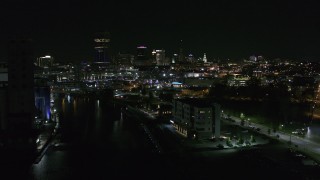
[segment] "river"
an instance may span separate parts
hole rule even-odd
[[[157,155],[151,153],[151,148],[139,123],[135,119],[125,116],[120,107],[100,99],[86,98],[61,98],[56,101],[57,112],[60,112],[60,123],[61,129],[60,134],[56,139],[60,141],[61,146],[49,148],[39,163],[32,166],[31,173],[32,179],[73,179],[77,178],[86,179],[102,179],[118,177],[118,178],[135,177],[152,177],[158,169],[159,162],[155,160]]]

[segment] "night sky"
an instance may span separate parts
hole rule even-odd
[[[0,61],[6,59],[6,41],[15,36],[31,37],[34,41],[34,48],[35,56],[52,55],[59,61],[72,61],[93,60],[93,37],[96,32],[108,30],[111,34],[111,44],[113,52],[125,52],[134,53],[137,45],[145,45],[151,49],[165,49],[168,55],[178,51],[180,38],[187,53],[192,53],[196,56],[201,56],[206,52],[209,59],[216,58],[240,59],[254,54],[274,58],[284,58],[320,60],[320,4],[315,1],[250,1],[240,1],[222,0],[213,2],[196,0],[192,1],[124,1],[118,0],[114,1],[108,0],[81,2],[77,0],[57,0],[53,1],[35,0],[3,0],[0,5],[0,49]]]

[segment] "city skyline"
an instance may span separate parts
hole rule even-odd
[[[185,54],[192,53],[198,57],[202,57],[205,52],[208,58],[237,59],[248,57],[252,55],[262,55],[273,58],[291,58],[318,61],[320,57],[317,47],[320,41],[319,28],[319,14],[317,10],[317,2],[309,1],[301,3],[295,2],[257,2],[253,1],[239,2],[217,2],[213,3],[192,1],[176,2],[170,2],[162,1],[156,4],[141,2],[123,2],[110,1],[106,2],[100,1],[91,2],[59,1],[52,3],[37,1],[30,3],[26,1],[18,0],[4,3],[1,9],[1,15],[4,25],[1,31],[1,45],[0,58],[5,61],[7,56],[6,47],[7,40],[16,36],[26,36],[34,39],[35,51],[35,56],[52,55],[59,61],[66,62],[70,61],[77,62],[85,60],[92,61],[94,57],[94,36],[95,32],[109,31],[111,35],[111,48],[115,54],[120,51],[134,54],[136,46],[144,45],[150,49],[165,49],[167,57],[179,52],[180,40],[183,40]]]

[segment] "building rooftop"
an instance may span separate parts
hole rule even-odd
[[[211,107],[213,106],[215,102],[211,99],[205,98],[186,98],[182,99],[174,99],[177,101],[187,104],[191,105],[195,107],[202,108]]]

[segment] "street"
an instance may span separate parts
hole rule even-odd
[[[279,135],[278,138],[280,141],[284,142],[293,147],[297,148],[301,151],[312,156],[315,160],[320,161],[320,144],[316,142],[309,139],[303,138],[293,135],[288,134],[280,131],[279,130],[275,133],[271,131],[269,135],[268,129],[271,129],[268,127],[260,124],[252,123],[251,121],[251,126],[255,127],[255,129],[260,128],[260,129],[259,133],[264,134],[268,136],[273,138],[277,138],[277,135]],[[236,122],[231,122],[236,125],[240,125],[241,121],[241,119],[237,117],[234,116],[230,116],[231,119],[235,121]],[[246,124],[245,127],[249,127]],[[292,141],[291,142],[291,143],[288,142]]]

